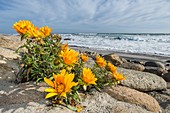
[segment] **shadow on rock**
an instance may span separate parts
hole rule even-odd
[[[14,111],[21,108],[25,109],[23,108],[30,105],[28,104],[31,102],[38,102],[44,100],[44,104],[45,102],[44,96],[45,98],[45,96],[43,92],[44,91],[43,87],[37,86],[32,82],[25,83],[16,85],[16,84],[9,82],[4,81],[0,81],[1,84],[0,89],[1,87],[0,94],[0,107],[1,105],[0,110],[2,112],[7,112],[5,111],[16,112]],[[9,105],[10,105],[10,107],[5,107]],[[17,106],[14,105],[18,104],[17,105]]]

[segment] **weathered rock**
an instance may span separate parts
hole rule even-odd
[[[11,81],[15,81],[16,80],[16,76],[15,73],[16,75],[16,71],[17,73],[19,69],[18,68],[18,61],[16,60],[0,60],[0,80]]]
[[[1,85],[0,86],[1,91],[0,92],[0,112],[11,112],[15,113],[22,112],[26,113],[35,112],[48,113],[46,112],[55,113],[76,113],[63,106],[58,105],[55,107],[47,106],[48,101],[44,98],[45,96],[44,90],[47,85],[43,83],[41,83],[37,85],[34,84],[36,83],[30,82],[24,83],[16,85],[16,84],[4,81],[0,81]],[[132,104],[124,102],[118,101],[110,96],[106,93],[93,92],[93,95],[86,95],[81,105],[85,106],[85,109],[80,113],[112,113],[110,112],[117,113],[123,113],[126,111],[130,113],[130,112],[137,113],[152,113],[148,111],[139,106]]]
[[[170,113],[170,101],[166,102],[160,104],[162,107],[162,113]]]
[[[170,82],[167,82],[167,89],[170,89]]]
[[[6,64],[7,62],[3,60],[0,60],[0,64]]]
[[[168,63],[170,63],[170,60],[165,61]]]
[[[145,93],[140,92],[136,90],[128,88],[129,87],[119,86],[113,86],[110,88],[111,87],[104,88],[104,91],[108,93],[109,95],[118,100],[134,104],[138,105],[145,108],[150,111],[154,112],[158,112],[160,111],[160,107],[158,102],[151,96]]]
[[[134,60],[130,62],[132,62],[138,64],[144,65],[146,63],[144,61]]]
[[[16,77],[13,70],[12,69],[12,68],[5,64],[0,64],[0,80],[14,81],[15,81]]]
[[[0,47],[0,55],[6,58],[15,59],[19,58],[20,57],[15,51],[8,49]]]
[[[139,64],[132,63],[128,62],[124,63],[123,63],[118,67],[126,68],[127,69],[131,69],[139,71],[143,71],[145,68],[143,65]]]
[[[167,91],[155,92],[156,91],[152,92],[149,92],[148,94],[154,97],[159,103],[161,107],[162,112],[165,113],[169,113],[170,111],[170,89],[165,90]]]
[[[141,108],[141,107],[134,104],[132,104],[124,102],[118,101],[107,94],[105,93],[100,93],[96,92],[95,91],[94,96],[92,96],[88,95],[84,102],[83,101],[82,105],[86,106],[86,109],[83,110],[82,113],[133,113],[131,112],[136,113],[148,113],[150,112],[146,110]]]
[[[167,72],[166,70],[159,67],[153,67],[145,66],[145,70],[143,71],[155,74],[159,76],[161,76]]]
[[[123,63],[127,63],[128,62],[125,58],[121,58],[121,59]]]
[[[169,62],[168,64],[167,62],[165,66],[170,66]]]
[[[167,73],[162,76],[163,78],[166,82],[170,82],[170,72]]]
[[[57,112],[62,113],[76,113],[63,106],[53,107],[55,108],[49,107],[47,105],[48,100],[47,100],[43,97],[45,97],[44,89],[45,87],[35,85],[35,83],[31,82],[20,84],[16,85],[16,84],[4,81],[0,81],[1,85],[0,86],[0,112],[6,113],[23,113],[21,112],[27,113],[31,113],[29,112],[35,113],[39,112],[40,113],[48,113],[46,112],[55,113]]]
[[[149,62],[145,62],[145,66],[154,67],[158,67],[164,70],[165,70],[165,68],[164,64],[160,62],[156,62],[148,61]]]
[[[170,72],[170,64],[166,64],[165,69],[166,67],[167,72]]]
[[[123,74],[126,78],[125,80],[121,81],[121,84],[128,87],[141,91],[148,91],[159,90],[163,90],[167,88],[167,85],[164,79],[154,74],[149,73],[145,72],[135,71],[136,70],[131,70],[120,68],[118,68],[118,72]]]
[[[113,54],[106,55],[104,56],[105,60],[109,61],[116,66],[121,65],[123,62],[120,57],[116,54],[113,53]]]
[[[64,38],[64,40],[71,40],[71,38]]]
[[[85,67],[87,67],[91,68],[95,63],[95,61],[90,57],[88,57],[88,61],[85,63]]]
[[[15,50],[14,51],[18,49],[18,47],[24,44],[25,40],[21,41],[20,38],[20,36],[13,36],[15,35],[8,36],[0,35],[0,47],[6,48],[11,50]]]
[[[170,101],[170,89],[167,89],[167,91],[161,92],[152,91],[154,92],[148,92],[148,94],[154,97],[159,103],[166,102]]]
[[[3,85],[3,87],[1,86],[2,88],[1,89],[0,96],[1,94],[0,101],[0,106],[11,104],[18,104],[32,102],[37,102],[43,99],[44,97],[44,93],[37,90],[41,87],[35,85],[33,82],[27,83],[16,85],[12,83],[8,83],[5,81],[1,81],[1,85]],[[4,85],[6,86],[4,89]]]

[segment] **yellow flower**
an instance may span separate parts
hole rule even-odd
[[[45,27],[41,27],[40,30],[45,36],[45,37],[50,35],[52,30],[52,28],[47,27],[49,26],[43,26]]]
[[[65,51],[69,49],[67,42],[65,45],[64,43],[61,47],[62,51]]]
[[[83,54],[82,53],[81,58],[84,62],[88,61],[88,56],[87,56]]]
[[[95,78],[95,76],[89,68],[83,68],[83,73],[82,78],[84,82],[88,85],[92,84],[96,85],[96,82],[97,78]]]
[[[31,36],[32,37],[37,39],[38,40],[39,40],[44,37],[44,34],[40,31],[39,31],[38,27],[32,27],[28,32]]]
[[[117,67],[113,65],[113,64],[109,62],[107,65],[108,66],[110,71],[114,74],[116,74],[117,68]]]
[[[96,57],[96,62],[99,66],[100,67],[105,67],[106,66],[106,62],[103,58],[98,55]]]
[[[21,35],[28,33],[29,30],[33,28],[34,28],[34,26],[30,21],[26,20],[21,20],[19,21],[15,23],[14,22],[13,28]]]
[[[78,52],[75,51],[71,49],[69,49],[65,51],[61,51],[61,53],[60,54],[63,59],[64,63],[68,65],[75,64],[78,60]]]
[[[23,35],[27,33],[29,35],[26,37],[30,37],[35,38],[42,43],[43,43],[41,39],[42,38],[44,37],[43,31],[42,33],[38,28],[39,27],[34,27],[34,24],[31,24],[33,23],[27,20],[21,20],[19,21],[15,23],[14,22],[13,28],[21,35]]]
[[[46,87],[45,92],[49,92],[46,96],[45,98],[48,98],[58,95],[66,98],[67,93],[71,92],[71,89],[72,87],[77,85],[78,83],[73,82],[74,76],[74,74],[68,74],[65,69],[63,69],[60,74],[56,75],[57,74],[53,74],[54,81],[49,80],[51,79],[44,78],[44,80],[48,85],[52,87],[53,88],[47,88]]]
[[[124,78],[123,74],[117,73],[112,75],[114,76],[113,77],[117,80],[125,80],[125,76]]]

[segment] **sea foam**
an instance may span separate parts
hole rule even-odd
[[[128,34],[104,33],[76,33],[78,34],[72,33],[74,34],[59,34],[63,37],[62,41],[65,43],[68,43],[69,45],[74,46],[90,48],[100,50],[109,50],[121,52],[135,53],[150,54],[162,55],[166,56],[170,56],[170,34]],[[65,40],[66,38],[70,40]]]

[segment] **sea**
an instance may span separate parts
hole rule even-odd
[[[170,34],[158,33],[115,33],[64,33],[59,35],[63,36],[62,37],[62,41],[63,43],[67,43],[71,46],[86,48],[90,48],[96,50],[106,50],[118,52],[133,53],[144,54],[166,56],[170,57]]]

